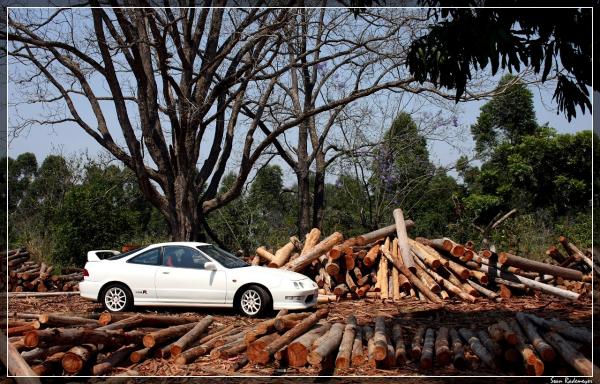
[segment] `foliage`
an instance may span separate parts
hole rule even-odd
[[[476,144],[475,148],[477,153],[484,157],[489,156],[489,152],[501,143],[518,144],[523,136],[534,134],[537,127],[533,105],[533,96],[531,91],[517,78],[511,75],[506,75],[499,81],[498,88],[502,93],[495,96],[481,108],[481,112],[476,123],[470,128]]]
[[[471,79],[472,72],[486,69],[489,63],[493,76],[500,68],[519,72],[522,67],[531,67],[537,73],[541,73],[543,82],[550,77],[557,77],[557,84],[554,95],[560,111],[564,112],[569,120],[576,115],[576,108],[591,111],[591,104],[587,87],[592,86],[592,46],[591,33],[592,11],[586,8],[552,9],[514,8],[433,8],[431,12],[433,24],[425,34],[411,44],[408,60],[410,70],[420,82],[430,81],[437,87],[456,89],[456,101],[464,94],[467,81]],[[423,0],[426,4],[435,7],[441,5],[441,0]],[[513,1],[503,3],[504,7],[517,2]],[[479,1],[480,6],[486,3]]]

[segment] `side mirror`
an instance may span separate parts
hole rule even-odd
[[[204,264],[204,268],[205,270],[216,271],[217,269],[217,267],[215,263],[213,262],[205,262]]]

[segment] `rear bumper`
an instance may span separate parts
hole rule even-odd
[[[312,289],[298,290],[277,291],[276,295],[273,295],[273,309],[277,310],[284,309],[294,310],[299,309],[304,309],[312,307],[317,304],[318,290],[310,288]]]
[[[84,280],[79,283],[80,297],[90,300],[97,301],[102,285],[100,282],[96,282]]]

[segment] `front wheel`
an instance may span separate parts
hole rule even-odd
[[[244,289],[239,296],[236,305],[238,309],[243,315],[251,317],[258,317],[266,313],[272,305],[270,296],[266,290],[259,286],[252,285]]]
[[[102,303],[105,309],[111,312],[121,312],[126,311],[132,307],[133,302],[133,298],[131,293],[128,288],[121,284],[111,284],[104,289],[102,296]]]

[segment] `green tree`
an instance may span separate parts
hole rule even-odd
[[[500,80],[497,89],[501,92],[481,107],[481,112],[475,124],[471,126],[471,132],[475,141],[476,152],[482,157],[489,157],[490,153],[500,144],[504,143],[513,144],[518,144],[522,137],[535,133],[537,126],[533,104],[533,94],[519,79],[511,75],[506,75]]]

